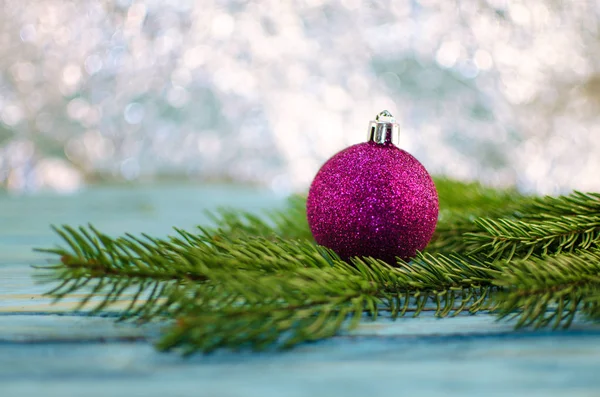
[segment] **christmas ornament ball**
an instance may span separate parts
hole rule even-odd
[[[411,155],[393,144],[392,138],[400,129],[390,113],[384,110],[369,124],[369,141],[348,147],[335,155],[322,166],[311,185],[307,201],[307,214],[309,226],[317,243],[333,250],[344,259],[356,256],[371,256],[395,265],[397,256],[407,261],[426,247],[434,232],[438,217],[438,195],[432,179],[421,163]]]

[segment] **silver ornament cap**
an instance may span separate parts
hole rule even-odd
[[[375,119],[369,123],[368,137],[367,140],[379,144],[397,144],[399,139],[399,125],[396,120],[389,111],[384,110],[378,114]]]

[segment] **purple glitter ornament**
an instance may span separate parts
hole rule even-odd
[[[392,144],[392,136],[397,134],[399,127],[389,112],[383,111],[369,126],[369,141],[349,147],[335,155],[324,164],[317,174],[310,188],[307,201],[307,213],[309,226],[317,243],[331,249],[345,259],[355,256],[369,256],[381,259],[395,265],[397,257],[407,260],[415,256],[417,251],[425,248],[433,235],[438,217],[438,195],[432,179],[421,163],[408,153]]]

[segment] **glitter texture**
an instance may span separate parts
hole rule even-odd
[[[366,142],[349,147],[335,155],[324,164],[317,174],[310,188],[307,203],[307,215],[310,228],[317,243],[332,249],[343,258],[355,256],[373,256],[394,265],[396,256],[406,260],[415,256],[417,251],[425,248],[432,236],[437,222],[439,209],[437,192],[431,177],[421,163],[408,153],[391,144],[377,144],[373,142]]]

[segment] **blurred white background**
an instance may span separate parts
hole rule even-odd
[[[48,188],[68,193],[95,181],[142,181],[168,179],[223,180],[269,186],[280,194],[305,190],[323,161],[348,145],[364,141],[368,123],[380,110],[389,109],[402,124],[400,146],[415,155],[432,173],[501,186],[516,185],[523,191],[543,193],[600,189],[600,1],[506,0],[331,0],[194,1],[0,0],[0,186],[15,192],[32,192]]]

